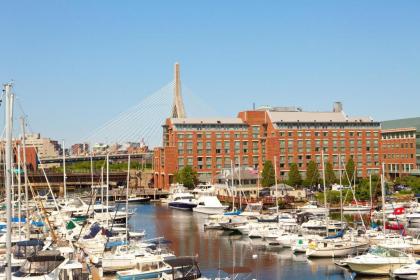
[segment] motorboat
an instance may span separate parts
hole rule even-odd
[[[367,212],[371,210],[371,206],[370,205],[356,204],[348,204],[350,205],[343,206],[343,211],[348,212]]]
[[[41,251],[36,255],[27,258],[26,260],[19,270],[12,274],[12,279],[39,280],[59,279],[60,270],[59,266],[67,260],[62,256],[60,252],[55,250],[50,251]]]
[[[374,275],[388,275],[390,271],[393,271],[405,265],[414,263],[415,261],[412,255],[406,253],[402,251],[391,249],[386,248],[379,246],[372,246],[368,252],[368,253],[350,258],[346,262],[350,269],[355,272],[359,274]]]
[[[206,278],[202,277],[202,275],[197,262],[194,257],[177,257],[166,261],[171,268],[170,272],[163,272],[161,278],[158,280],[211,280]]]
[[[257,202],[255,203],[249,203],[244,210],[244,211],[239,214],[240,216],[244,216],[257,217],[261,215],[261,211],[263,207],[263,206],[262,202]]]
[[[150,201],[151,199],[150,197],[146,196],[138,196],[134,194],[130,194],[128,197],[128,199],[125,199],[123,198],[116,201],[118,203],[124,202],[133,203],[145,203]]]
[[[191,193],[197,197],[204,195],[213,195],[215,192],[215,188],[213,185],[209,184],[198,184],[197,187],[192,190]]]
[[[191,193],[185,192],[176,192],[178,193],[174,193],[173,198],[168,204],[170,208],[178,209],[183,210],[188,210],[190,211],[198,205],[198,202]]]
[[[303,212],[315,214],[324,214],[328,212],[328,209],[323,207],[320,207],[318,206],[316,201],[309,201],[308,203],[302,206],[298,207],[298,211]]]
[[[420,260],[418,260],[414,263],[405,265],[391,271],[390,276],[394,279],[414,279],[412,280],[418,279],[418,272],[420,269]]]
[[[220,223],[225,223],[229,221],[229,219],[227,216],[221,215],[210,215],[207,219],[207,220],[204,224],[204,228],[205,230],[218,229],[223,229]]]
[[[197,203],[198,201],[197,207],[193,208],[193,211],[197,213],[207,214],[208,215],[223,214],[225,210],[228,206],[223,206],[220,202],[217,196],[207,195],[202,195],[198,198]]]
[[[353,240],[338,238],[340,239],[325,239],[318,241],[313,241],[309,243],[305,253],[308,258],[310,257],[325,258],[330,258],[343,257],[356,254],[358,251],[362,251],[367,247],[368,243],[366,242],[361,242]]]
[[[137,263],[133,269],[118,271],[116,274],[116,278],[121,280],[146,279],[155,279],[161,277],[162,273],[171,271],[172,267],[165,262],[162,257],[158,256],[152,256],[146,257],[139,258]]]

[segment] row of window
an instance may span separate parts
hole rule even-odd
[[[321,145],[325,147],[329,146],[331,144],[332,146],[337,147],[342,146],[340,147],[349,146],[353,146],[357,143],[357,146],[371,146],[372,144],[377,147],[379,145],[379,141],[377,140],[372,140],[374,141],[368,140],[364,141],[360,140],[354,141],[356,140],[335,140],[329,141],[328,139],[322,140],[317,139],[315,140],[291,140],[285,141],[287,140],[281,140],[279,141],[280,147],[295,147],[293,146],[303,147],[305,143],[306,148],[307,147],[315,146],[316,147],[321,147]]]
[[[386,133],[382,134],[382,139],[386,140],[391,139],[400,139],[415,138],[415,132],[407,132],[401,133],[401,132],[399,133]]]
[[[382,146],[384,148],[414,148],[414,144],[412,143],[383,143]]]
[[[378,129],[380,128],[380,124],[375,122],[369,123],[318,123],[314,122],[316,123],[275,123],[275,126],[279,129]]]
[[[384,159],[412,159],[414,158],[414,154],[384,154]]]
[[[373,134],[374,138],[378,138],[378,132],[376,131],[372,133],[369,131],[356,131],[358,132],[350,131],[347,132],[343,131],[339,131],[341,132],[335,131],[314,131],[316,132],[308,131],[280,131],[279,134],[281,136],[286,136],[291,137],[295,136],[300,137],[306,136],[304,137],[310,137],[314,136],[317,137],[321,136],[326,137],[330,136],[335,137],[345,137],[346,135],[349,137],[361,137],[366,136],[364,137],[368,138],[372,137]]]

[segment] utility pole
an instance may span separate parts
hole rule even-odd
[[[13,108],[12,86],[11,82],[4,85],[6,102],[5,115],[5,126],[6,144],[5,148],[6,170],[5,186],[6,192],[6,216],[7,220],[6,241],[6,256],[5,254],[6,262],[5,275],[7,280],[11,280],[11,235],[12,231],[11,218],[11,211],[13,206],[11,204],[11,192],[12,184],[11,186],[12,172],[12,125],[13,113],[12,106]]]

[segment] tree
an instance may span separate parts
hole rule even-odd
[[[291,186],[298,186],[302,183],[302,179],[296,163],[291,163],[290,165],[290,169],[288,179],[288,184]]]
[[[185,166],[185,167],[181,169],[175,174],[175,178],[178,183],[183,184],[186,188],[191,189],[193,189],[198,183],[198,175],[196,171],[190,166]]]
[[[350,157],[347,162],[345,167],[346,173],[344,176],[344,183],[350,186],[352,183],[354,179],[355,171],[355,164],[352,157]]]
[[[319,183],[320,179],[320,174],[318,168],[318,167],[315,161],[311,160],[308,164],[307,167],[306,178],[304,182],[304,185],[307,186],[311,186],[316,185]]]
[[[335,174],[333,170],[333,167],[331,163],[330,162],[326,162],[325,165],[325,176],[326,186],[331,185],[337,181]]]
[[[264,188],[269,187],[275,185],[275,176],[274,169],[273,165],[271,161],[268,160],[264,162],[264,167],[263,167],[261,184]]]

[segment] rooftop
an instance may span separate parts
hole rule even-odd
[[[171,118],[170,121],[174,124],[244,124],[243,120],[239,118],[220,117],[222,118]]]
[[[407,128],[415,128],[418,130],[420,130],[420,117],[417,117],[413,118],[409,118],[392,120],[384,121],[382,123],[382,128],[385,129]]]
[[[339,112],[303,112],[298,111],[292,112],[282,112],[274,111],[276,112],[269,111],[268,113],[272,122],[276,123],[287,122],[293,122],[310,123],[314,122],[321,123],[328,123],[335,122],[344,123],[348,122],[355,123],[359,122],[363,123],[370,122],[374,121],[369,117],[347,117],[343,111]]]

